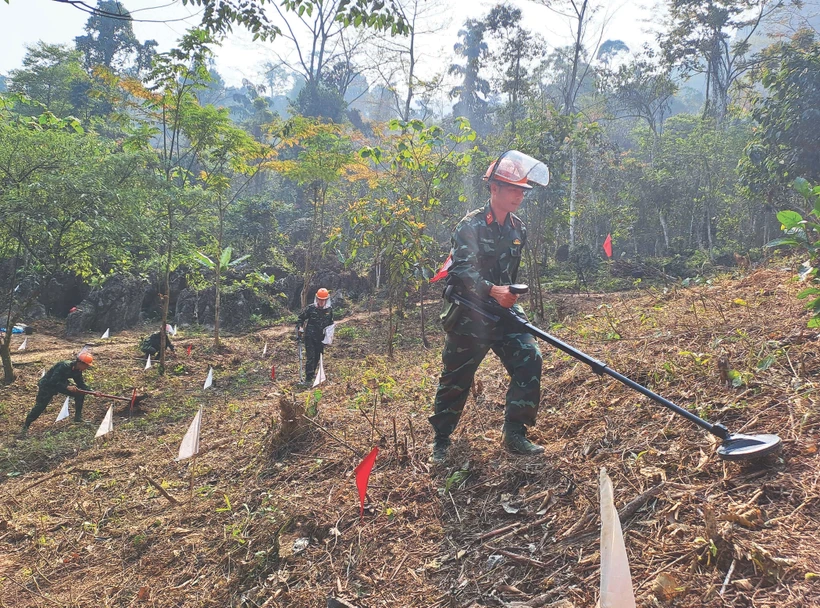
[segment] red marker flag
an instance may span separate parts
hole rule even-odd
[[[372,450],[356,468],[354,471],[360,500],[360,517],[363,517],[364,505],[367,489],[370,474],[374,465],[379,450],[378,446]]]
[[[608,258],[612,258],[612,241],[611,234],[608,234],[603,244],[603,248]]]
[[[192,347],[192,345],[188,345],[187,350],[187,354],[190,358]]]
[[[437,273],[430,279],[430,282],[436,282],[444,278],[448,275],[448,270],[452,265],[452,251],[448,256],[444,263]]]
[[[275,365],[272,365],[270,374],[271,380],[275,380]]]

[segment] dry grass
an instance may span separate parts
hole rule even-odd
[[[327,349],[328,382],[319,394],[291,391],[298,372],[288,329],[274,328],[226,340],[226,352],[210,353],[207,336],[180,336],[179,355],[166,378],[143,370],[136,349],[139,332],[126,332],[93,347],[99,363],[91,383],[97,389],[124,394],[133,385],[152,396],[144,416],[115,419],[115,437],[94,445],[94,428],[54,422],[58,401],[36,422],[26,443],[11,439],[32,402],[40,370],[82,347],[59,337],[62,327],[41,325],[20,360],[43,362],[22,367],[19,381],[0,390],[1,415],[0,606],[224,606],[315,607],[332,594],[360,607],[500,606],[528,600],[531,607],[564,598],[579,606],[594,606],[599,573],[597,471],[604,465],[613,479],[618,507],[642,496],[640,507],[623,522],[639,606],[807,606],[819,603],[817,449],[819,420],[813,379],[820,363],[789,273],[762,269],[745,278],[692,289],[592,298],[561,296],[560,309],[569,313],[556,335],[670,399],[734,431],[779,433],[784,451],[762,463],[741,465],[718,461],[709,435],[610,379],[597,377],[581,364],[546,347],[541,412],[533,437],[548,448],[545,457],[508,456],[499,446],[506,376],[493,355],[482,365],[446,467],[431,471],[426,461],[431,433],[426,420],[437,380],[439,349],[421,350],[414,321],[405,326],[395,361],[385,359],[383,318],[363,315],[346,322],[356,333]],[[205,406],[201,453],[195,462],[173,462],[180,439],[199,404]],[[368,507],[360,520],[352,468],[377,443],[382,449],[371,478]],[[736,389],[721,383],[717,361],[722,355],[745,383]],[[89,397],[86,417],[100,421],[109,404]],[[215,390],[201,390],[209,364],[215,368]],[[319,409],[313,423],[300,416],[313,405]],[[273,345],[265,361],[260,356],[265,340]],[[188,497],[191,468],[194,474],[194,499]],[[270,382],[271,361],[281,382]],[[172,501],[162,495],[148,479],[162,486]],[[733,563],[732,575],[721,596],[720,590]]]

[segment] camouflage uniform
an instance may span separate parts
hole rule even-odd
[[[324,345],[323,341],[325,328],[333,324],[333,314],[329,302],[324,308],[320,308],[314,303],[307,306],[298,316],[297,330],[305,323],[304,339],[306,355],[305,382],[309,383],[313,381],[320,357],[323,353]]]
[[[147,355],[155,356],[160,352],[161,338],[161,332],[155,332],[142,341],[140,348],[143,353]],[[175,348],[172,343],[169,336],[166,335],[166,349],[170,349],[173,352],[175,352]]]
[[[434,413],[429,419],[438,436],[448,437],[455,428],[462,413],[475,372],[491,348],[501,360],[511,377],[506,397],[505,422],[533,425],[538,411],[542,362],[540,350],[533,336],[501,323],[495,323],[460,306],[461,316],[446,334],[442,358],[443,367],[435,400]],[[452,264],[448,272],[448,282],[462,292],[475,294],[480,300],[487,300],[492,285],[509,285],[515,283],[526,238],[526,228],[517,216],[510,213],[503,227],[497,223],[488,203],[483,209],[477,209],[463,218],[454,231],[452,239]],[[452,305],[446,302],[444,316]],[[523,313],[516,303],[516,310]]]
[[[69,380],[73,380],[75,385],[82,390],[90,390],[84,381],[81,370],[72,368],[75,362],[66,360],[56,364],[40,379],[38,384],[39,388],[35,405],[28,415],[24,424],[24,428],[28,428],[44,411],[55,395],[64,394],[73,397],[75,401],[75,421],[81,421],[85,395],[78,393],[70,393],[67,389],[69,384]]]

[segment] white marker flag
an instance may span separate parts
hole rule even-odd
[[[109,408],[102,422],[95,435],[95,439],[113,431],[113,405],[109,407]]]
[[[327,345],[331,345],[334,336],[335,328],[336,324],[334,323],[324,329],[324,337],[322,342]]]
[[[200,430],[202,411],[202,406],[198,412],[188,429],[181,443],[177,459],[179,461],[193,456],[198,453],[199,449]]]
[[[101,339],[106,339],[110,337],[110,333],[109,329],[106,329],[106,330],[101,337]]]
[[[614,504],[612,483],[604,467],[600,472],[599,483],[601,518],[602,522],[600,542],[601,568],[600,604],[601,608],[635,608],[635,601],[628,561],[619,516]]]
[[[266,356],[268,344],[267,341],[264,345],[262,355],[263,357]]]
[[[42,378],[44,377],[46,373],[46,369],[45,368],[42,370],[41,377]]]
[[[147,370],[150,369],[152,365],[151,361],[151,357],[150,353],[149,353],[147,358],[145,368],[143,369]]]
[[[26,337],[17,350],[20,351],[25,350],[27,346],[27,337]]]
[[[177,325],[175,325],[173,326],[172,335],[176,336],[177,332]]]
[[[209,367],[209,371],[204,384],[203,389],[207,389],[211,387],[213,383],[213,371],[212,367]]]
[[[323,358],[321,354],[318,367],[313,385],[315,387],[326,381],[325,373],[323,367]]]
[[[58,422],[64,419],[69,417],[69,397],[66,398],[56,420]]]

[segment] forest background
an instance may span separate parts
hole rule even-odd
[[[68,45],[42,41],[29,48],[21,66],[0,79],[0,294],[5,326],[44,315],[68,316],[68,331],[120,329],[147,318],[213,326],[217,348],[221,327],[236,328],[287,318],[321,285],[353,298],[380,293],[389,311],[388,348],[398,340],[406,306],[420,302],[423,342],[428,281],[448,253],[451,230],[460,218],[487,198],[481,178],[489,162],[506,149],[518,149],[547,163],[552,183],[529,194],[521,213],[530,230],[522,276],[534,288],[530,308],[537,321],[550,320],[544,290],[570,288],[622,289],[652,278],[698,282],[713,265],[757,262],[770,242],[813,244],[800,222],[811,211],[820,170],[820,47],[813,4],[783,0],[671,0],[658,6],[657,40],[642,48],[632,48],[607,31],[606,3],[587,0],[538,0],[572,31],[571,43],[546,39],[513,4],[499,4],[462,24],[451,57],[426,58],[417,44],[421,23],[435,23],[448,12],[443,3],[400,0],[393,2],[188,0],[202,18],[172,50],[159,54],[155,40],[138,40],[124,2],[74,4],[89,14],[85,29]],[[264,67],[262,81],[228,87],[214,65],[214,53],[231,28],[246,28],[259,44],[285,49]],[[5,382],[14,380],[8,332],[0,348]],[[615,262],[602,266],[602,242],[612,234]],[[778,242],[781,226],[792,232]]]

